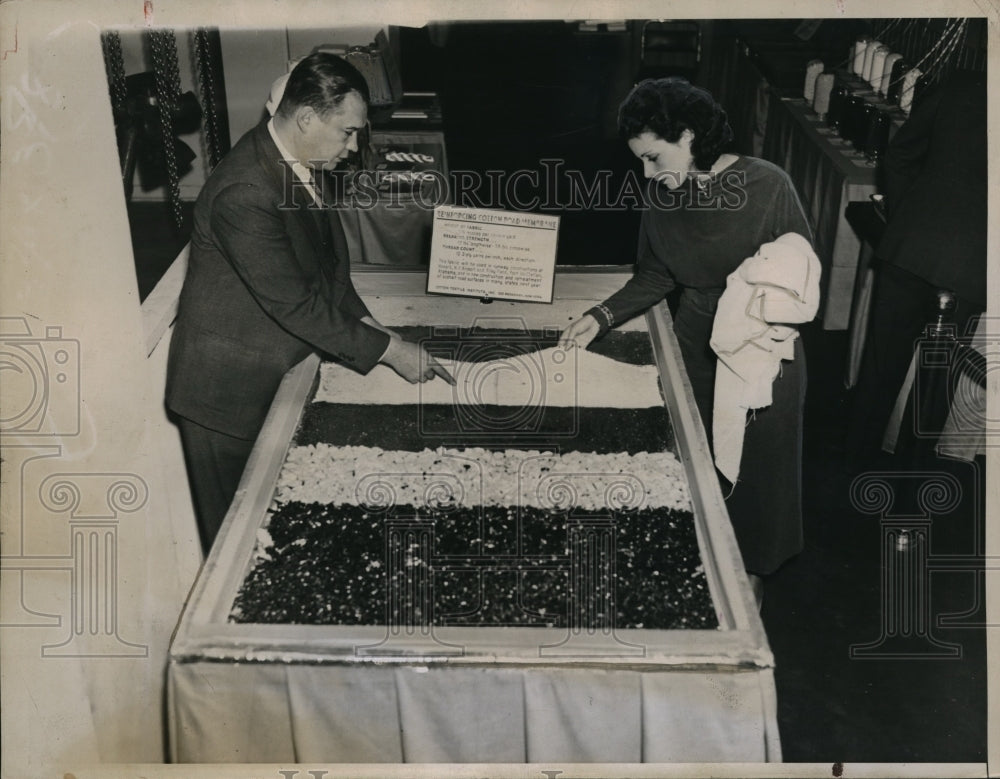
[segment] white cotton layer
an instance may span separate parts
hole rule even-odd
[[[377,365],[365,376],[339,364],[327,363],[321,366],[321,376],[314,402],[399,405],[403,404],[513,406],[520,408],[563,407],[646,408],[663,405],[656,366],[626,364],[586,350],[553,348],[482,362],[456,360],[440,360],[458,382],[453,387],[440,378],[421,384],[411,384],[386,365]],[[460,358],[476,346],[467,342],[454,352]]]
[[[644,508],[691,509],[691,501],[683,466],[671,452],[598,454],[585,452],[556,453],[518,450],[492,451],[478,448],[425,450],[420,452],[390,451],[370,447],[318,445],[292,447],[278,480],[275,501],[369,506],[377,512],[396,506],[436,509],[482,506],[530,507],[564,511],[571,508],[590,510],[636,510]]]

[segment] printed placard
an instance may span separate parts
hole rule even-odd
[[[559,217],[529,213],[447,206],[435,208],[427,291],[433,293],[500,299],[541,302],[552,302]]]

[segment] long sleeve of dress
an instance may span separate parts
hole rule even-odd
[[[648,222],[650,211],[643,212],[640,226],[638,252],[633,277],[619,290],[599,305],[587,311],[598,321],[601,328],[600,334],[656,304],[675,288],[676,281],[664,262],[655,255],[650,242]]]
[[[784,176],[781,186],[776,189],[774,202],[770,211],[772,220],[770,240],[774,240],[788,232],[793,232],[802,236],[811,243],[813,242],[813,233],[798,195],[790,179]]]

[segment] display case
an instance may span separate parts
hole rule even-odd
[[[427,266],[429,259],[434,206],[450,202],[450,182],[444,133],[437,128],[416,129],[383,129],[373,131],[370,139],[371,169],[364,171],[358,192],[352,193],[354,207],[335,211],[344,229],[352,265]]]
[[[279,548],[274,527],[288,487],[287,469],[308,436],[316,452],[316,430],[335,430],[333,448],[349,460],[384,442],[353,438],[352,429],[402,441],[406,431],[385,416],[427,412],[416,435],[432,454],[467,457],[466,471],[482,467],[488,492],[495,457],[566,456],[583,442],[625,436],[607,451],[630,446],[622,425],[606,423],[607,436],[589,429],[604,407],[635,408],[647,372],[642,359],[611,365],[599,353],[558,374],[576,382],[568,396],[562,379],[550,376],[541,410],[560,406],[547,427],[529,421],[490,429],[491,443],[461,430],[435,428],[436,410],[454,389],[444,384],[388,388],[389,380],[347,375],[312,356],[290,372],[280,388],[219,536],[194,587],[171,647],[168,679],[172,760],[180,762],[755,762],[780,760],[772,656],[747,581],[665,304],[616,328],[626,342],[647,344],[663,429],[642,438],[664,442],[662,457],[681,484],[683,508],[669,522],[689,516],[694,562],[670,557],[672,533],[630,541],[622,535],[627,512],[561,513],[555,552],[542,556],[521,541],[507,550],[446,550],[445,514],[420,511],[374,515],[384,528],[384,567],[376,565],[369,581],[385,600],[374,617],[312,618],[294,605],[299,597],[281,583],[266,592],[278,551],[309,552],[308,536]],[[559,268],[552,305],[427,295],[424,272],[355,271],[355,284],[377,320],[400,329],[434,326],[462,348],[482,319],[511,321],[531,338],[553,339],[565,325],[628,280],[619,270]],[[558,581],[559,614],[552,620],[522,593],[515,599],[520,620],[508,610],[470,619],[436,599],[450,577],[511,573],[514,588],[524,586],[541,559],[544,581]],[[319,614],[338,610],[337,573],[299,556],[297,581],[321,578]],[[254,586],[294,617],[256,617],[244,607],[254,572],[268,571]],[[637,588],[670,606],[648,624],[624,606]],[[318,407],[332,399],[355,405],[337,408],[343,425],[314,424]],[[335,533],[324,542],[348,567],[356,556]],[[639,578],[628,579],[624,554],[648,559]],[[424,484],[417,473],[384,473],[381,482]],[[600,487],[608,469],[603,460],[583,480]],[[548,341],[518,354],[554,354]],[[529,513],[509,512],[520,531]],[[657,559],[669,568],[657,586]],[[424,549],[423,558],[407,557],[406,549]],[[668,575],[684,570],[684,584]],[[695,604],[688,620],[683,601]]]

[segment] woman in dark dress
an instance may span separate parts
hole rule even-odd
[[[711,433],[717,357],[709,345],[717,304],[727,284],[727,276],[763,245],[790,231],[811,239],[811,230],[788,174],[767,161],[723,152],[733,138],[725,113],[709,93],[677,77],[645,81],[636,86],[621,105],[618,128],[650,179],[641,224],[635,273],[622,289],[575,321],[561,336],[564,346],[573,340],[581,348],[620,323],[650,308],[679,286],[682,290],[673,325],[704,428]],[[803,543],[801,509],[801,425],[805,383],[805,363],[800,339],[795,342],[795,360],[782,362],[781,372],[773,385],[773,405],[755,412],[747,427],[738,481],[735,486],[719,476],[747,572],[766,576],[801,550]]]

